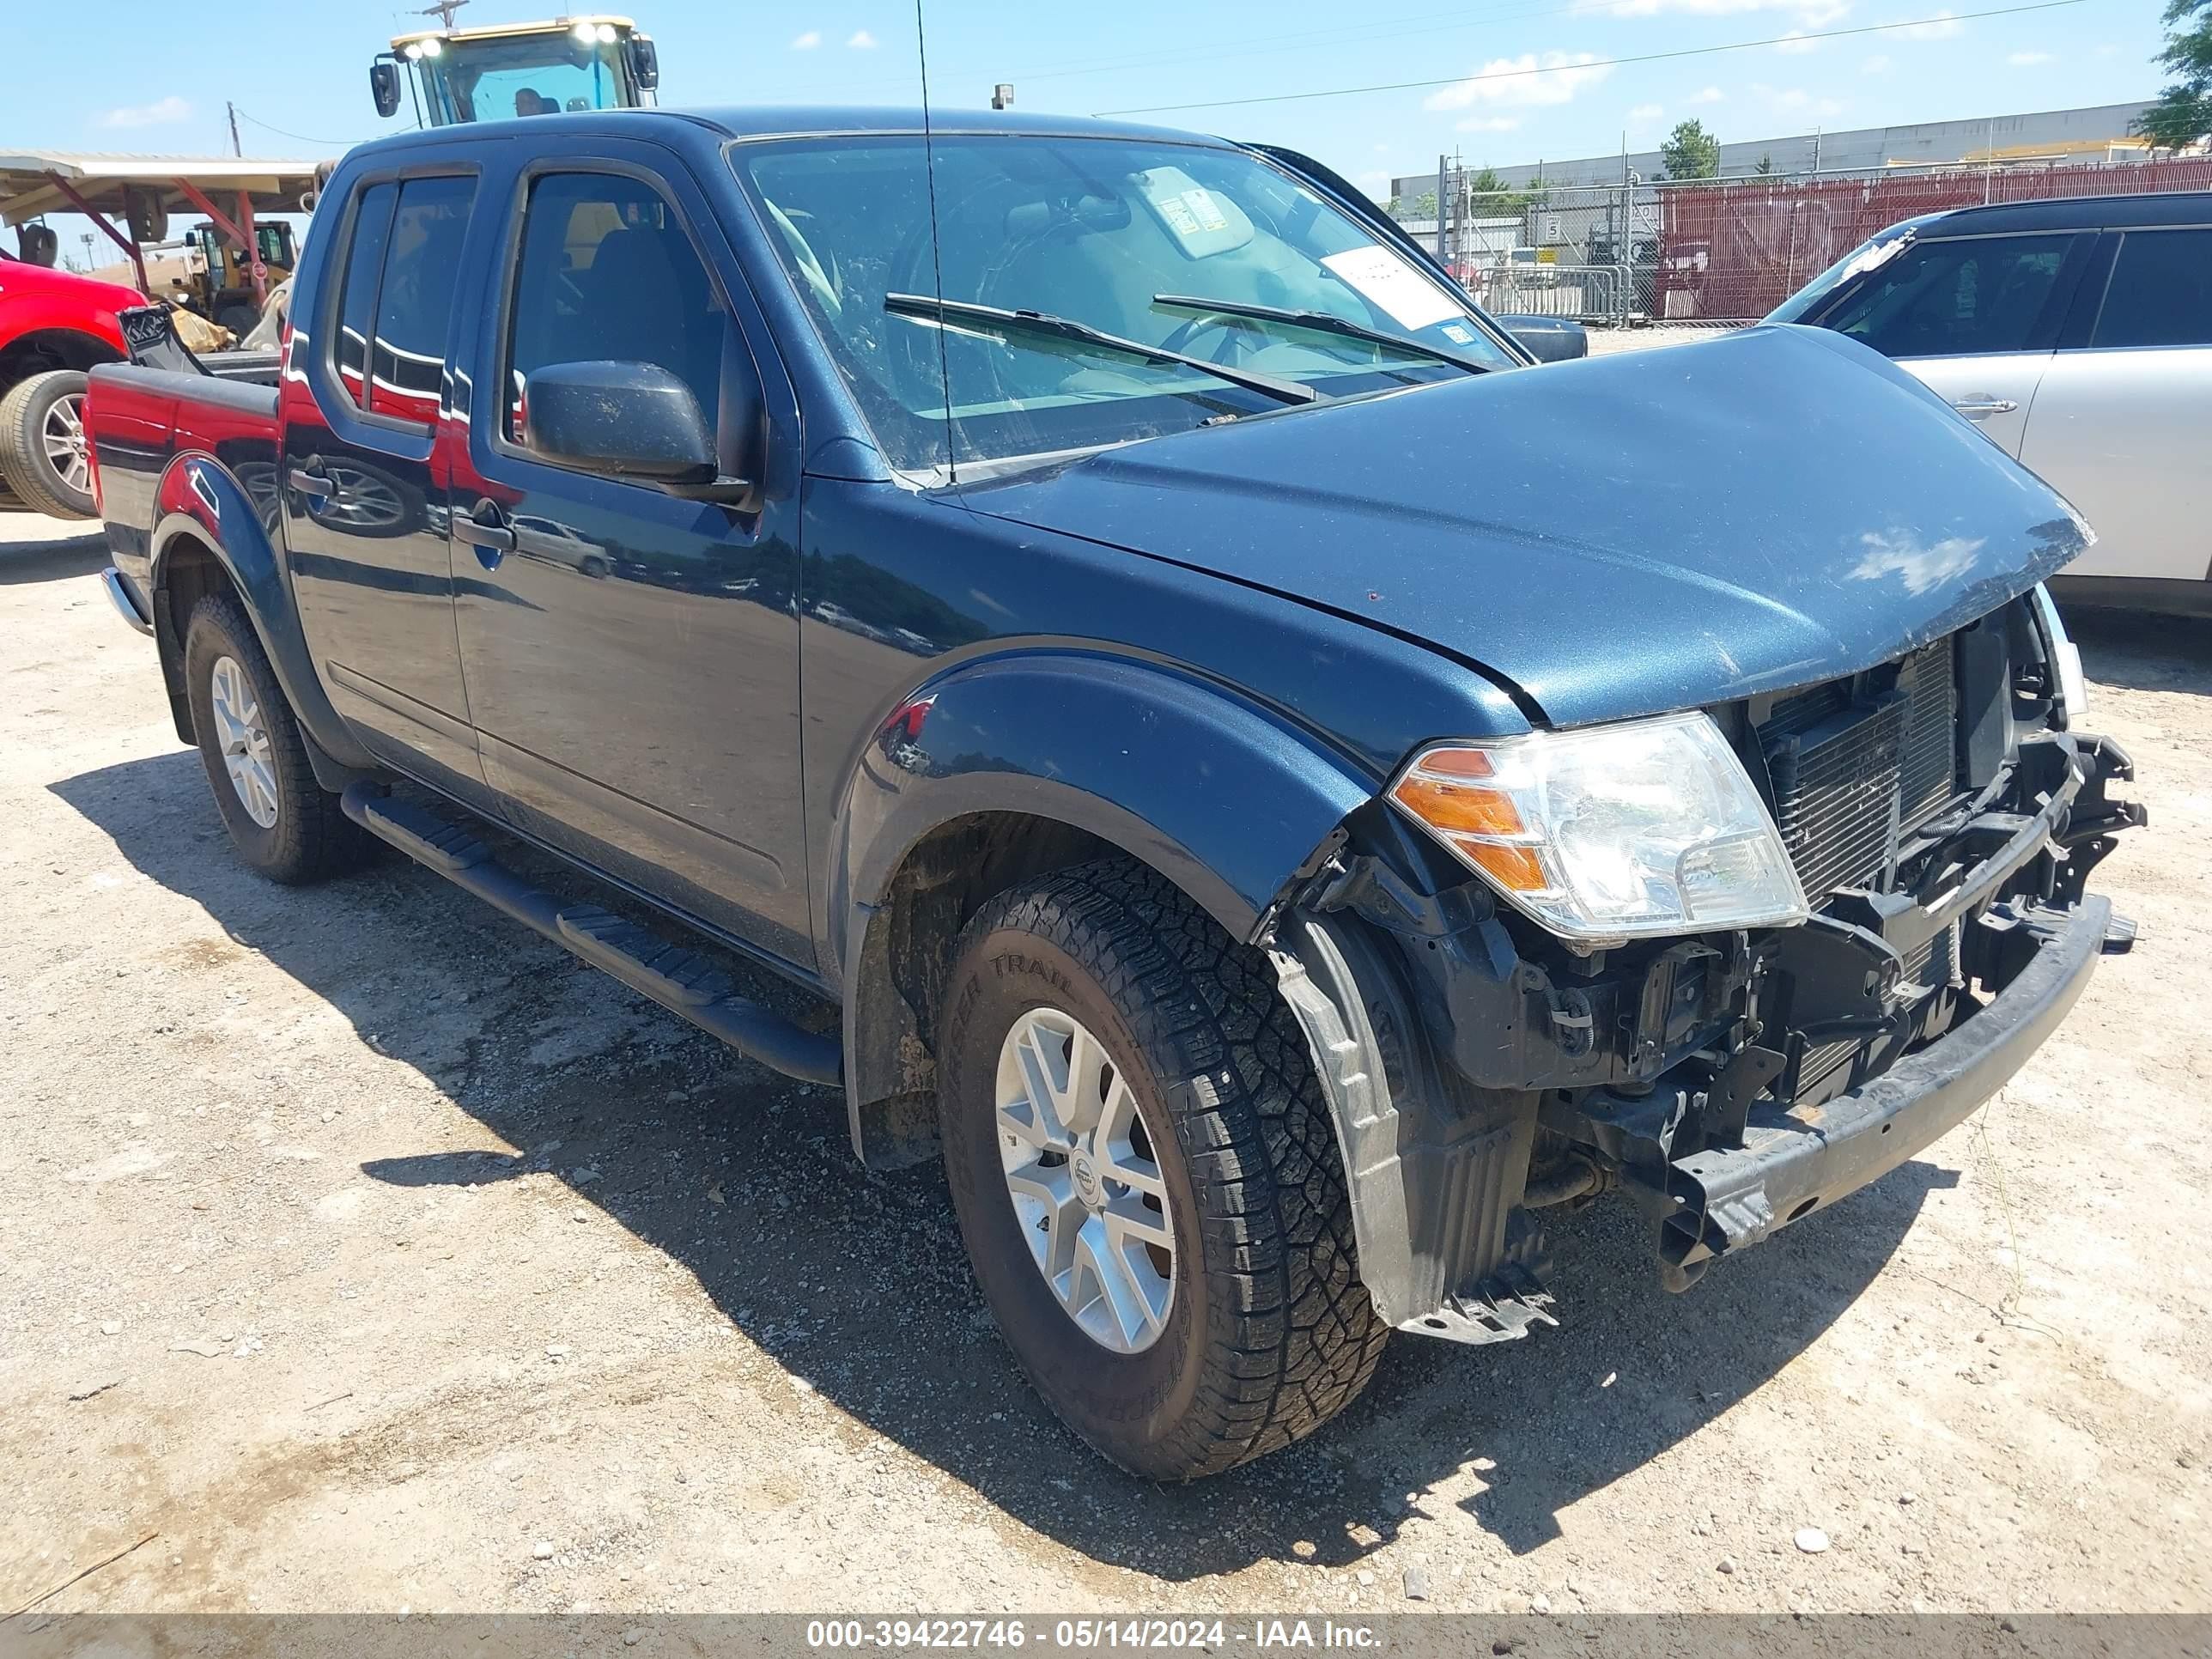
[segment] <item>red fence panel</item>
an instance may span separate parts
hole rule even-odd
[[[2154,161],[2086,166],[2052,165],[1823,179],[1736,180],[1714,185],[1679,184],[1662,188],[1660,265],[1653,309],[1660,316],[1748,319],[1763,316],[1802,284],[1874,233],[1916,215],[1982,204],[2089,196],[2212,189],[2212,158],[2180,158]]]

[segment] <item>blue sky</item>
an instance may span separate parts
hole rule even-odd
[[[1297,145],[1378,191],[1389,175],[1431,169],[1440,150],[1498,165],[1564,157],[1652,145],[1676,120],[1694,115],[1726,139],[2062,107],[2148,97],[2158,86],[2159,0],[2091,0],[2014,15],[1957,21],[2007,0],[1374,0],[1355,6],[1306,0],[1115,0],[1105,5],[927,0],[932,89],[940,106],[982,104],[995,81],[1013,81],[1020,106],[1079,113],[1480,74],[1486,69],[1564,64],[1557,72],[1360,95],[1188,109],[1146,119]],[[0,145],[211,154],[228,149],[224,100],[237,100],[247,153],[321,156],[398,125],[378,121],[369,103],[366,65],[409,15],[347,0],[225,0],[221,28],[180,25],[168,0],[82,0],[45,13],[51,72],[31,76],[19,59],[0,108]],[[636,19],[660,42],[664,102],[914,101],[918,84],[913,8],[857,0],[636,0]],[[1915,28],[1607,67],[1603,60],[1937,17],[1949,20]],[[545,14],[526,0],[474,0],[461,21],[482,24]],[[73,48],[94,73],[66,74]]]

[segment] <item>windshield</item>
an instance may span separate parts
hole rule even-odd
[[[736,146],[732,154],[793,283],[890,461],[906,471],[1099,447],[1280,406],[1284,399],[1206,368],[1310,387],[1323,399],[1466,376],[1471,368],[1512,365],[1463,299],[1287,173],[1244,151],[1140,140],[949,135],[933,140],[940,246],[933,260],[922,138],[917,133]],[[1054,326],[998,325],[975,307],[1040,313]],[[1345,332],[1254,312],[1319,313],[1354,325]],[[1161,350],[1149,356],[1079,337],[1085,331]],[[1217,301],[1252,309],[1240,314],[1207,313],[1190,302]],[[939,293],[945,307],[913,303]]]
[[[1881,267],[1910,244],[1920,226],[1935,215],[1891,226],[1855,247],[1784,301],[1763,320],[1772,323],[1791,323],[1812,313],[1826,298],[1844,283]]]
[[[580,40],[574,31],[565,29],[496,40],[446,40],[437,55],[414,58],[433,125],[504,119],[532,114],[633,106],[639,101],[630,92],[619,39]]]

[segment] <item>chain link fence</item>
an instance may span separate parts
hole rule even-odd
[[[2086,163],[2034,162],[1784,174],[1648,184],[1632,178],[1620,185],[1547,186],[1479,191],[1461,185],[1442,226],[1431,217],[1400,217],[1404,228],[1435,251],[1487,310],[1568,317],[1600,327],[1739,325],[1757,319],[1877,230],[1917,215],[1972,205],[2083,196],[2212,189],[2212,156]]]

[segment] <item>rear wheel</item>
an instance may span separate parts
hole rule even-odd
[[[0,471],[15,495],[34,509],[61,519],[88,519],[97,516],[91,488],[90,453],[82,417],[88,376],[75,370],[57,370],[30,376],[12,386],[0,400]]]
[[[340,809],[337,796],[322,789],[315,778],[301,732],[252,626],[234,598],[222,592],[203,598],[190,617],[185,640],[185,672],[194,730],[219,811],[240,857],[251,866],[281,884],[302,884],[345,872],[364,862],[374,843]]]
[[[939,1045],[942,1131],[948,1175],[970,1259],[1001,1330],[1032,1382],[1076,1433],[1122,1467],[1154,1480],[1185,1480],[1220,1472],[1305,1436],[1347,1405],[1369,1382],[1387,1335],[1357,1274],[1349,1204],[1332,1125],[1298,1029],[1273,988],[1266,966],[1159,876],[1111,860],[1054,874],[994,899],[964,931],[947,993]]]

